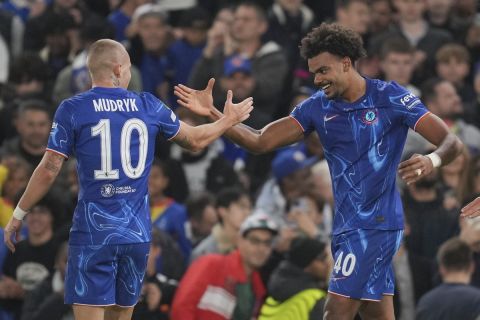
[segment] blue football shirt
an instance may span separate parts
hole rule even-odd
[[[77,206],[74,213],[73,224],[70,233],[70,244],[78,245],[122,244],[148,242],[151,237],[151,226],[148,196],[148,177],[154,155],[155,138],[159,133],[169,140],[179,132],[180,124],[175,114],[159,100],[149,93],[134,93],[121,88],[104,88],[96,87],[88,91],[63,101],[56,112],[48,144],[47,150],[59,153],[67,158],[74,154],[78,160],[77,169],[80,187]]]
[[[429,112],[419,99],[405,89],[394,82],[388,83],[380,80],[366,79],[366,94],[352,104],[339,99],[329,100],[321,90],[317,92],[294,109],[291,115],[299,124],[306,135],[316,129],[325,151],[325,157],[329,165],[335,201],[335,213],[332,234],[336,235],[354,229],[366,229],[395,230],[403,228],[403,210],[401,200],[395,184],[397,170],[409,127],[414,129],[419,120]]]

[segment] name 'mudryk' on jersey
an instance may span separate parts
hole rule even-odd
[[[70,244],[75,245],[88,245],[138,243],[150,241],[150,218],[148,196],[148,177],[154,154],[155,137],[160,133],[169,140],[176,135],[180,127],[179,121],[173,112],[159,100],[149,93],[134,93],[121,88],[104,88],[96,87],[90,90],[63,101],[56,112],[49,139],[47,150],[58,153],[67,158],[71,155],[76,156],[79,187],[78,203],[75,211],[70,236]]]
[[[403,228],[403,210],[401,200],[395,182],[398,166],[409,128],[414,129],[421,118],[429,112],[418,98],[394,82],[388,83],[380,80],[366,79],[366,94],[354,102],[348,103],[340,99],[328,100],[323,91],[319,91],[300,104],[292,111],[291,115],[307,134],[315,130],[319,135],[330,170],[335,201],[335,212],[333,228],[334,235],[355,229],[397,230]]]

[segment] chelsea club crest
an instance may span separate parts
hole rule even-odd
[[[364,111],[361,118],[364,123],[369,125],[373,124],[378,121],[377,109],[369,109]]]

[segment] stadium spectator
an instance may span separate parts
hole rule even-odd
[[[215,199],[210,193],[201,193],[199,194],[193,194],[187,199],[186,204],[188,218],[187,227],[187,234],[193,247],[199,244],[201,240],[202,240],[209,236],[213,227],[218,221],[218,216],[215,207]]]
[[[416,319],[421,320],[434,320],[467,319],[475,320],[480,314],[480,289],[474,287],[469,285],[474,268],[472,256],[472,251],[465,242],[457,238],[452,238],[443,244],[439,250],[437,258],[443,283],[439,286],[424,295],[419,302],[416,311]]]
[[[187,215],[185,206],[176,202],[173,198],[167,197],[164,193],[170,181],[167,176],[168,168],[167,163],[160,160],[156,159],[153,162],[148,182],[149,186],[150,214],[153,226],[168,233],[177,243],[182,252],[185,261],[188,261],[192,248],[190,241],[186,235],[186,231]]]
[[[268,284],[268,296],[261,309],[259,320],[293,319],[298,320],[315,320],[323,318],[323,312],[329,275],[332,265],[332,261],[328,247],[326,244],[314,239],[304,238],[295,238],[292,242],[291,247],[287,255],[287,260],[283,261],[273,273]]]
[[[271,253],[273,240],[277,232],[277,228],[274,222],[264,215],[252,215],[242,223],[238,243],[238,249],[226,256],[214,254],[204,256],[195,261],[189,268],[180,283],[175,295],[172,307],[171,320],[194,320],[247,319],[255,317],[258,312],[266,292],[257,269],[262,267]]]
[[[268,26],[266,15],[262,8],[253,2],[241,2],[234,11],[234,20],[229,34],[221,32],[209,32],[206,45],[203,51],[203,56],[197,62],[192,72],[189,83],[194,88],[204,87],[212,76],[218,78],[224,73],[224,60],[235,53],[251,60],[252,68],[252,76],[254,80],[254,88],[253,97],[257,106],[252,113],[252,118],[257,119],[256,123],[263,126],[272,120],[277,108],[279,96],[283,87],[288,68],[287,60],[279,45],[272,41],[262,43],[262,37],[267,30]],[[214,101],[216,106],[223,98],[227,89],[220,84],[214,92]],[[224,28],[224,24],[213,24],[214,30]],[[220,48],[224,43],[228,43],[227,47]]]
[[[30,292],[26,294],[22,309],[21,320],[42,320],[46,319],[53,320],[61,320],[73,318],[73,312],[71,306],[63,303],[64,287],[64,282],[68,253],[68,244],[64,241],[59,247],[55,255],[55,268],[54,272],[50,274],[42,281]]]
[[[210,235],[199,243],[193,251],[191,261],[195,260],[201,256],[212,253],[227,254],[234,250],[237,246],[237,239],[240,227],[243,222],[251,213],[251,202],[247,193],[237,188],[225,188],[218,193],[216,203],[216,208],[219,218],[219,222],[212,229]]]
[[[366,37],[371,20],[370,12],[370,7],[368,1],[364,0],[340,0],[336,2],[336,22],[344,26],[353,30],[359,34],[363,37]]]
[[[385,31],[386,30],[390,29],[393,23],[394,14],[392,5],[390,0],[371,0],[370,3],[370,8],[371,14],[369,30],[372,34],[377,34]]]
[[[135,36],[138,31],[135,23],[131,24],[133,15],[135,11],[138,7],[152,1],[148,0],[127,0],[120,2],[119,6],[110,13],[108,17],[108,21],[112,24],[115,30],[115,40],[123,44],[127,49],[130,46],[129,39]]]

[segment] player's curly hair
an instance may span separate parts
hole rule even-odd
[[[334,23],[330,24],[326,23],[322,23],[321,25],[315,28],[302,39],[300,49],[302,57],[309,59],[314,57],[321,53],[326,52],[341,57],[349,57],[353,63],[367,54],[363,46],[363,42],[361,38],[357,33],[350,29]]]

